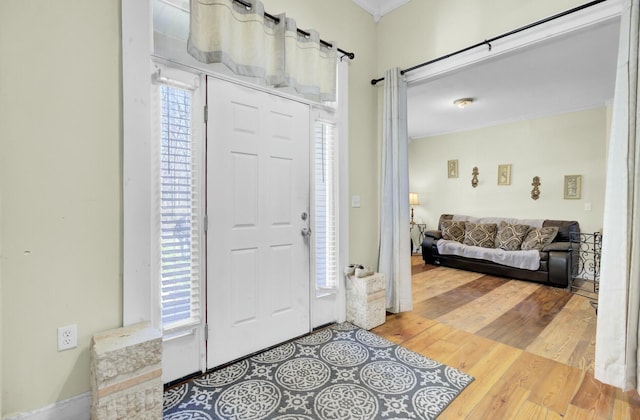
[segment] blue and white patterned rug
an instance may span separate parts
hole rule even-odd
[[[164,420],[258,419],[305,420],[328,419],[434,419],[473,380],[471,376],[394,344],[370,332],[346,323],[335,325],[212,372],[164,392]]]

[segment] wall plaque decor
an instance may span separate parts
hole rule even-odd
[[[500,185],[510,185],[511,181],[511,164],[502,164],[498,165],[498,180],[497,184]]]
[[[471,184],[473,188],[476,188],[478,184],[478,178],[479,172],[477,167],[474,167],[472,173],[473,177],[472,178]]]
[[[581,183],[582,175],[564,175],[564,199],[581,199]]]
[[[447,167],[448,174],[448,178],[458,178],[458,160],[448,160]]]
[[[533,181],[531,185],[534,187],[531,192],[531,197],[533,200],[537,200],[539,198],[540,194],[539,186],[541,185],[540,178],[537,176],[533,176]]]

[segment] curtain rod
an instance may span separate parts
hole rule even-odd
[[[337,47],[337,51],[348,57],[353,60],[355,58],[355,54],[352,52],[348,52],[341,49]],[[277,24],[280,22],[280,18],[277,17],[266,12],[264,12],[264,16],[272,20]],[[247,2],[243,0],[232,0],[241,4],[249,10],[253,7],[252,4]],[[331,49],[334,46],[332,44],[321,39],[318,41],[323,45]],[[305,36],[309,38],[310,34],[302,29],[296,28],[297,32]]]
[[[454,56],[480,46],[487,45],[490,52],[492,48],[491,42],[495,41],[531,28],[570,14],[603,2],[607,0],[596,0],[590,2],[535,22],[489,39],[483,41],[457,51],[448,54],[400,71],[401,75],[414,70]],[[384,80],[386,78],[383,77],[378,79],[372,79],[370,84],[375,85],[379,82]]]

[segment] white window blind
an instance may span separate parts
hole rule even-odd
[[[199,250],[201,239],[198,207],[200,202],[197,165],[198,150],[192,139],[192,91],[166,85],[160,85],[161,116],[160,123],[160,201],[159,205],[160,239],[161,320],[164,329],[197,321],[200,313],[200,255]]]
[[[315,159],[314,167],[315,189],[315,227],[314,231],[315,243],[315,261],[316,289],[337,289],[338,283],[338,262],[337,211],[337,164],[335,151],[336,127],[334,123],[318,120],[315,124]]]

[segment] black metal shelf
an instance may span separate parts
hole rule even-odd
[[[602,233],[598,232],[590,233],[584,233],[572,233],[570,239],[574,256],[578,260],[573,265],[569,288],[571,292],[588,298],[592,301],[592,306],[597,310],[597,306],[600,277],[600,263],[602,247]]]
[[[426,228],[426,224],[418,223],[410,223],[411,250],[411,255],[414,255],[414,252],[419,252],[425,234]],[[414,242],[414,236],[417,236],[417,242]],[[413,232],[417,231],[417,235]]]

